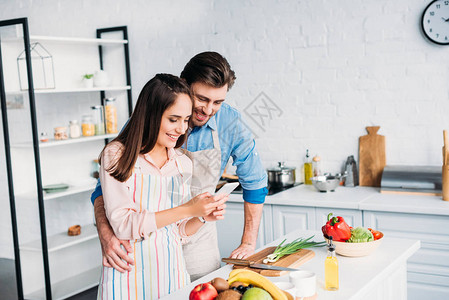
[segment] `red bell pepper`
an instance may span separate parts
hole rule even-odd
[[[327,237],[332,236],[333,240],[335,241],[339,241],[344,242],[350,238],[351,236],[351,231],[349,225],[344,221],[343,217],[339,216],[330,218],[333,214],[334,213],[329,213],[327,219],[328,219],[327,223],[323,226],[322,225],[322,230],[323,234]]]

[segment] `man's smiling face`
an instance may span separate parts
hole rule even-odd
[[[227,84],[220,88],[216,88],[201,82],[194,82],[191,86],[194,96],[194,100],[193,113],[191,119],[193,126],[196,127],[202,126],[206,124],[210,118],[214,116],[220,108],[226,97],[227,92],[228,88]]]

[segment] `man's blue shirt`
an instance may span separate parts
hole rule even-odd
[[[248,202],[258,204],[264,202],[267,194],[267,175],[265,170],[262,165],[259,155],[255,147],[255,142],[251,132],[242,120],[239,112],[224,102],[217,113],[203,126],[193,128],[190,133],[187,140],[187,150],[193,152],[210,149],[214,149],[212,134],[212,130],[218,130],[218,134],[221,151],[221,165],[220,174],[222,174],[231,156],[233,159],[233,165],[236,166],[236,174],[239,178],[243,191],[243,199]],[[98,181],[95,191],[91,195],[92,204],[98,196],[102,195],[100,181]]]

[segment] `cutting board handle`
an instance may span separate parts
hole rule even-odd
[[[370,126],[366,127],[366,129],[369,135],[376,135],[378,131],[380,128],[380,126]]]

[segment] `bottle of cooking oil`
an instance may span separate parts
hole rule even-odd
[[[304,183],[310,185],[312,184],[312,180],[311,179],[313,176],[313,172],[312,163],[309,155],[309,151],[307,148],[306,153],[304,165]]]
[[[328,253],[326,258],[325,261],[325,286],[326,290],[333,291],[335,291],[339,289],[338,269],[338,261],[336,257],[335,250],[335,246],[332,242],[332,236],[330,236],[329,239],[328,249]]]

